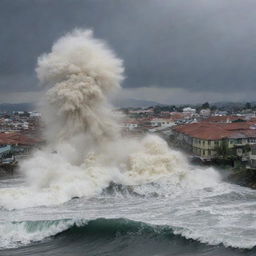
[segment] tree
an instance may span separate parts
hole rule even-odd
[[[237,158],[236,151],[236,149],[234,148],[229,148],[228,145],[228,141],[226,140],[222,140],[220,144],[221,145],[216,146],[215,149],[216,153],[218,158],[225,159],[223,160],[233,159],[233,160]]]
[[[159,114],[161,111],[161,107],[158,105],[154,107],[154,114]]]
[[[206,103],[203,103],[201,107],[202,109],[206,109],[210,108],[210,106],[208,102],[204,102]]]
[[[247,102],[245,105],[245,109],[251,109],[252,108],[251,103]]]
[[[226,140],[224,141],[223,141],[219,144],[221,145],[216,146],[215,149],[216,152],[219,157],[223,158],[223,159],[227,157],[228,153],[228,145]]]
[[[126,115],[130,114],[129,113],[129,109],[127,108],[123,108],[121,111]]]
[[[213,111],[217,110],[217,107],[214,105],[213,104],[210,108],[212,112]]]

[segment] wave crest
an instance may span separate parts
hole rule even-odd
[[[95,241],[105,239],[119,242],[122,241],[132,242],[136,237],[136,240],[140,238],[147,241],[151,240],[154,241],[165,241],[174,245],[181,244],[189,246],[191,243],[198,244],[198,242],[210,245],[222,244],[228,247],[242,248],[251,249],[255,248],[255,243],[244,243],[240,245],[224,242],[217,239],[208,240],[202,236],[195,236],[188,230],[181,228],[166,226],[152,225],[145,223],[122,218],[118,219],[109,219],[99,218],[101,219],[89,220],[75,220],[69,219],[49,221],[37,221],[15,222],[3,224],[0,225],[0,248],[13,248],[27,245],[34,242],[48,242],[44,239],[52,238],[53,240],[58,239],[64,239],[67,243],[67,240],[73,241],[75,240],[84,244],[84,239]]]

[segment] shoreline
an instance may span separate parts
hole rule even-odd
[[[228,177],[228,181],[241,186],[247,187],[252,189],[256,189],[256,170],[250,169],[245,169],[243,170],[233,170],[231,174]]]
[[[237,170],[231,166],[223,165],[221,165],[206,163],[201,162],[201,163],[190,161],[194,166],[199,166],[212,167],[217,169],[223,176],[224,181],[245,187],[251,188],[252,189],[256,189],[256,170],[248,169]],[[11,176],[17,174],[18,164],[19,163],[14,163],[16,164],[11,164],[1,165],[0,168],[0,177]]]

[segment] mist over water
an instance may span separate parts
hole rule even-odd
[[[190,165],[182,153],[169,148],[166,142],[158,136],[148,135],[136,139],[122,136],[119,122],[123,117],[116,114],[108,101],[108,97],[120,88],[124,71],[123,64],[108,47],[105,43],[94,38],[91,30],[75,30],[60,38],[53,46],[51,52],[39,57],[36,71],[41,84],[48,89],[42,106],[46,127],[45,136],[48,144],[40,150],[35,151],[31,157],[21,163],[20,172],[25,178],[19,183],[2,183],[0,190],[0,228],[1,248],[20,247],[53,236],[80,226],[87,238],[88,221],[100,219],[114,219],[114,227],[111,232],[120,232],[119,218],[153,225],[149,232],[159,232],[159,227],[166,227],[173,236],[178,235],[212,245],[220,244],[240,248],[254,248],[256,227],[255,223],[256,195],[254,191],[223,182],[218,172],[212,168],[201,168]],[[128,221],[128,229],[135,224]],[[136,235],[141,229],[135,229]]]

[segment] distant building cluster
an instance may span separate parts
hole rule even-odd
[[[0,165],[16,164],[19,159],[27,156],[34,148],[38,147],[42,144],[43,140],[41,138],[41,114],[37,112],[16,111],[11,113],[4,112],[0,113]]]
[[[178,124],[191,123],[196,122],[196,118],[200,115],[196,114],[191,108],[192,111],[179,112],[173,111],[162,111],[158,113],[155,112],[153,107],[148,109],[144,109],[130,110],[127,114],[127,118],[123,122],[123,126],[124,130],[136,132],[140,133],[151,132],[156,132],[160,131],[167,130],[171,127]]]
[[[224,110],[205,108],[196,109],[191,107],[185,107],[178,111],[174,109],[167,110],[163,107],[153,107],[145,109],[125,109],[127,118],[123,121],[123,131],[130,134],[145,133],[156,133],[165,138],[170,144],[187,152],[193,158],[197,158],[203,161],[225,160],[230,162],[234,165],[240,165],[249,168],[256,168],[256,118],[255,111],[249,110],[230,113]]]
[[[124,135],[140,136],[142,134],[151,133],[160,135],[171,145],[188,153],[191,158],[206,162],[215,161],[215,160],[228,161],[233,165],[256,169],[256,108],[250,109],[251,105],[247,104],[246,108],[237,110],[210,108],[209,104],[206,103],[199,107],[186,106],[178,108],[174,106],[157,106],[145,108],[129,108],[116,110],[122,113],[122,120],[121,127]],[[0,113],[0,166],[6,164],[14,164],[21,158],[27,157],[33,149],[38,148],[43,144],[41,114],[37,112],[16,111],[11,113]]]
[[[15,111],[17,112],[9,113],[0,113],[0,132],[20,131],[31,130],[37,130],[40,124],[41,114],[37,112],[33,112]]]

